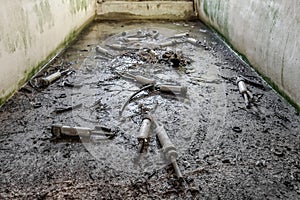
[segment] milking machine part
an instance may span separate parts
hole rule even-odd
[[[157,82],[153,79],[151,79],[138,75],[133,75],[129,73],[125,73],[123,74],[119,72],[116,72],[118,75],[124,78],[132,80],[142,85],[156,84],[155,83]]]
[[[141,92],[146,90],[153,91],[155,90],[161,92],[161,93],[165,93],[182,96],[186,96],[187,92],[187,87],[183,86],[174,85],[168,84],[147,84],[149,85],[145,85],[144,87],[137,91],[128,98],[128,99],[123,105],[120,111],[119,112],[119,116],[121,117],[124,110],[126,106],[130,103],[133,98]],[[148,79],[143,77],[144,80],[149,80],[153,81],[150,79]]]
[[[182,38],[190,36],[189,35],[189,33],[187,32],[183,33],[176,34],[170,37],[171,38]]]
[[[172,142],[171,141],[163,125],[159,124],[155,118],[153,118],[153,121],[155,125],[155,131],[158,139],[162,147],[163,152],[167,160],[171,162],[173,166],[176,176],[180,179],[184,178],[183,177],[177,162],[178,154],[176,148]]]
[[[113,55],[106,49],[98,45],[97,45],[95,49],[96,51],[97,52],[106,55],[104,56],[113,57]]]
[[[119,112],[119,116],[121,117],[124,110],[126,106],[130,103],[133,98],[141,92],[143,91],[150,90],[154,90],[154,85],[152,84],[148,84],[150,85],[147,85],[137,91],[128,98],[128,99],[123,105],[120,111]]]
[[[71,137],[79,137],[90,138],[96,136],[102,136],[106,138],[104,139],[112,139],[116,135],[112,130],[105,127],[95,127],[95,129],[87,128],[89,127],[75,127],[67,126],[59,124],[53,124],[51,127],[51,131],[52,135],[56,138]]]
[[[251,92],[247,89],[244,79],[241,77],[237,77],[236,82],[237,85],[239,90],[240,94],[242,94],[245,103],[247,108],[250,108],[251,106],[250,104],[253,100],[253,96]]]
[[[67,75],[73,72],[73,70],[69,69],[67,69],[62,71],[58,70],[58,71],[47,76],[46,77],[36,76],[29,81],[30,86],[37,90],[40,89],[44,88],[48,86],[54,82],[58,79],[65,75]],[[33,83],[33,80],[35,80],[35,83]]]
[[[143,117],[142,121],[137,138],[138,142],[138,144],[137,155],[135,159],[135,163],[137,163],[139,161],[140,157],[143,152],[143,150],[148,144],[150,139],[151,131],[152,121],[152,117],[150,114],[146,113],[142,115],[144,116]]]

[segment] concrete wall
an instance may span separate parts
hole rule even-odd
[[[181,20],[190,19],[194,17],[193,6],[193,0],[182,0],[178,1],[170,0],[144,0],[140,1],[134,0],[107,0],[103,1],[99,0],[97,2],[97,19],[131,19],[166,19]]]
[[[300,106],[300,39],[300,0],[294,0],[285,1],[279,0],[251,0],[247,1],[233,0],[195,0],[200,19],[221,33],[236,50],[247,58],[250,64],[258,71],[271,83],[280,91],[293,101]]]
[[[74,37],[83,25],[95,16],[95,0],[13,0],[14,1],[4,1],[0,7],[0,105],[7,98],[27,80],[31,76],[37,71],[39,67],[49,59]]]

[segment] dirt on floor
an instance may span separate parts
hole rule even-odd
[[[141,21],[129,22],[94,22],[61,54],[55,58],[0,108],[1,125],[0,130],[0,195],[1,199],[273,199],[300,199],[300,132],[299,113],[273,90],[214,33],[200,22]],[[149,139],[138,140],[141,127],[148,115],[152,122]],[[236,83],[237,77],[241,77],[249,92],[247,105]],[[168,156],[173,152],[174,146],[179,168],[182,174],[182,179],[176,174]],[[162,144],[157,136],[162,127],[173,145]],[[64,135],[74,133],[68,127],[87,127],[76,132],[80,137]],[[58,73],[57,80],[52,82],[48,75]],[[54,125],[61,131],[60,135],[54,134]],[[81,133],[90,133],[88,137],[83,137]]]

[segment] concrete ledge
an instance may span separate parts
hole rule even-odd
[[[123,1],[108,1],[104,2],[97,2],[97,19],[106,19],[111,20],[116,19],[120,20],[121,19],[168,19],[181,20],[190,19],[194,17],[193,2],[189,1],[145,1],[141,2]]]

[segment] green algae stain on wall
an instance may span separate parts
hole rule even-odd
[[[228,25],[228,15],[229,5],[228,1],[219,0],[197,0],[199,1],[199,5],[201,5],[201,1],[203,2],[203,9],[204,13],[209,19],[212,23],[218,25],[216,26],[219,26],[214,28],[219,28],[224,36],[224,37],[228,39],[229,34]]]
[[[87,1],[89,0],[71,0],[69,1],[70,7],[70,11],[72,15],[73,15],[79,12],[85,10],[83,11],[87,11],[88,6],[88,2]]]
[[[42,33],[44,32],[44,26],[47,25],[49,29],[52,26],[54,26],[54,22],[53,15],[51,11],[51,8],[49,2],[45,0],[46,1],[41,1],[38,3],[36,3],[34,7],[34,11],[36,15],[38,18],[38,24],[39,32]]]
[[[21,50],[25,50],[25,54],[27,54],[27,52],[30,47],[32,39],[30,34],[29,25],[30,21],[26,10],[19,5],[12,8],[13,12],[10,13],[12,14],[6,17],[9,19],[7,19],[5,24],[2,24],[1,31],[3,31],[7,33],[5,34],[1,33],[2,41],[4,45],[4,48],[7,53],[12,54],[19,49]]]

